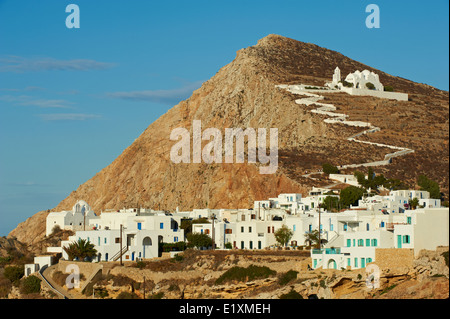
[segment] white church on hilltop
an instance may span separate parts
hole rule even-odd
[[[72,231],[85,230],[87,224],[89,226],[89,220],[97,216],[85,200],[80,200],[73,206],[72,210],[59,212],[52,212],[47,216],[46,223],[46,236],[48,236],[52,233],[55,226],[57,226],[63,230],[70,230]]]
[[[338,90],[343,91],[351,95],[366,95],[403,101],[408,101],[408,94],[396,92],[386,91],[382,83],[380,82],[378,74],[368,70],[356,71],[347,75],[343,82],[341,76],[341,70],[336,66],[331,82],[327,82],[325,86],[333,90]]]

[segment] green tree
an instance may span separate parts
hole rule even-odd
[[[318,230],[314,230],[310,232],[307,232],[305,235],[305,242],[308,242],[310,246],[319,247],[319,232]]]
[[[97,252],[94,245],[90,241],[83,239],[79,238],[78,241],[70,243],[68,246],[63,248],[68,255],[69,259],[69,260],[73,260],[74,258],[78,258],[78,260],[82,261],[86,258],[90,260],[97,255]]]
[[[339,173],[339,169],[335,166],[332,165],[328,163],[324,163],[322,166],[322,169],[325,174],[335,174]]]
[[[348,207],[351,205],[357,205],[359,199],[361,199],[364,193],[364,189],[359,187],[353,186],[349,186],[340,191],[340,199],[341,207]]]
[[[197,219],[182,219],[180,224],[180,228],[184,230],[185,237],[186,236],[192,232],[192,226],[193,224],[206,223],[210,223],[207,218],[199,218]]]
[[[424,175],[420,175],[417,180],[417,184],[420,186],[420,190],[424,190],[429,192],[430,193],[430,197],[434,199],[440,199],[441,195],[440,188],[438,183],[430,179],[426,176]]]
[[[415,210],[419,205],[419,199],[415,197],[414,198],[409,200],[409,204],[410,208],[414,209]]]
[[[321,204],[321,208],[323,208],[328,211],[337,211],[339,207],[339,198],[335,196],[326,196],[324,200]]]
[[[208,247],[212,246],[212,238],[209,236],[205,234],[193,233],[191,233],[186,236],[188,241],[188,247],[192,248],[194,247],[199,248],[204,247]]]
[[[277,230],[274,234],[276,240],[279,244],[286,247],[289,241],[292,237],[294,232],[285,225],[282,226],[282,227]]]

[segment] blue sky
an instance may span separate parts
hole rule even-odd
[[[114,160],[150,124],[216,73],[220,68],[233,60],[237,50],[256,44],[257,40],[272,33],[315,44],[337,51],[351,58],[391,74],[447,90],[449,86],[448,65],[449,7],[448,0],[418,1],[397,1],[329,0],[317,1],[287,0],[177,1],[29,0],[0,0],[0,236],[6,235],[18,224],[38,211],[53,208],[72,191]],[[65,8],[72,2],[80,7],[80,29],[68,29],[65,24],[66,16]],[[365,24],[367,14],[364,9],[372,2],[380,7],[380,29],[368,29]]]

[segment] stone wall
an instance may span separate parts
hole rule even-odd
[[[66,271],[66,269],[69,265],[74,264],[78,266],[80,270],[80,273],[84,274],[87,278],[94,270],[98,269],[100,263],[82,262],[76,261],[60,260],[58,264],[58,270],[64,273],[70,273],[70,271]]]
[[[396,268],[402,268],[404,267],[409,268],[413,268],[414,254],[414,250],[412,249],[383,248],[376,248],[375,251],[375,259],[374,263],[381,269],[387,268],[391,269]]]

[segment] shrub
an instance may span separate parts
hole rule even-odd
[[[265,266],[259,266],[251,265],[246,268],[236,266],[229,269],[216,280],[214,284],[221,284],[225,282],[236,280],[237,281],[245,281],[243,280],[249,281],[262,278],[266,278],[275,274],[277,272]]]
[[[339,169],[335,166],[332,165],[328,163],[324,163],[322,166],[323,172],[326,174],[335,174],[339,173]]]
[[[208,247],[212,246],[212,238],[205,234],[191,233],[187,235],[188,243],[188,247],[192,248],[194,247],[199,248],[204,247]]]
[[[373,83],[369,82],[368,83],[367,81],[366,86],[369,90],[375,90],[375,85]]]
[[[20,291],[22,294],[26,294],[39,293],[41,289],[41,279],[35,276],[31,275],[31,276],[24,278],[21,282],[20,287]]]
[[[124,291],[120,293],[116,298],[117,299],[139,299],[139,297],[133,292],[129,293],[131,292],[129,292]]]
[[[164,293],[162,292],[158,292],[160,293],[153,294],[148,297],[148,299],[162,299],[164,297]]]
[[[394,92],[394,88],[392,86],[388,85],[384,86],[384,91],[393,92]]]
[[[444,257],[447,268],[449,265],[449,251],[445,251],[447,252],[443,252],[441,255]]]
[[[285,285],[293,280],[297,278],[297,276],[298,272],[293,270],[289,270],[289,271],[282,275],[278,281],[279,284],[281,285]]]
[[[343,86],[348,87],[350,88],[354,86],[353,83],[348,82],[344,80],[342,83],[343,83]]]
[[[178,251],[182,251],[186,250],[187,246],[185,242],[183,241],[179,241],[181,242],[171,243],[164,243],[162,244],[162,248],[163,252]]]
[[[184,256],[180,254],[175,254],[175,255],[172,259],[173,261],[178,262],[182,262],[184,260]]]
[[[284,294],[279,297],[279,299],[303,299],[303,297],[296,291],[292,289],[291,290],[289,293]]]
[[[137,261],[135,265],[134,265],[136,268],[143,269],[146,267],[147,263],[143,261]]]
[[[325,288],[326,288],[326,284],[324,279],[323,279],[321,280],[320,281],[320,287]]]
[[[12,286],[10,280],[3,277],[0,277],[0,298],[6,298],[11,290]]]
[[[5,267],[4,272],[4,277],[5,277],[11,281],[13,283],[17,283],[24,275],[24,269],[23,267],[15,266],[8,266],[10,267]]]

